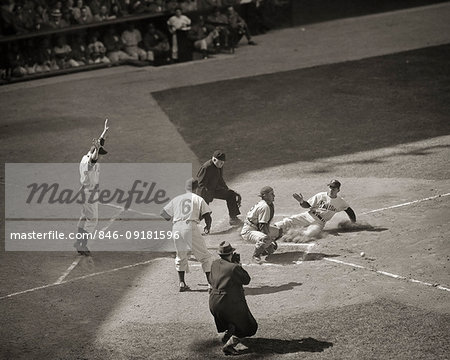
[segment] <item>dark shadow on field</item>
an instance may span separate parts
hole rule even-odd
[[[266,257],[266,262],[276,264],[289,265],[298,261],[316,261],[321,260],[325,258],[337,257],[340,255],[333,254],[313,253],[309,253],[302,251],[292,251],[294,252],[289,252],[275,253],[270,255]]]
[[[357,224],[348,224],[348,222],[344,222],[344,223],[336,228],[324,230],[325,233],[335,236],[339,236],[342,233],[350,233],[367,231],[368,232],[381,232],[389,230],[388,228],[382,227],[373,226],[369,224],[365,223],[360,224],[356,223]]]
[[[296,340],[288,340],[265,338],[248,338],[242,339],[242,343],[249,348],[241,353],[243,354],[285,354],[301,352],[322,352],[326,349],[333,346],[332,342],[322,341],[310,337]]]
[[[209,159],[214,149],[220,148],[226,152],[229,163],[224,170],[226,179],[247,172],[300,161],[310,161],[398,145],[450,134],[450,123],[447,116],[450,111],[450,94],[448,90],[450,45],[443,45],[389,55],[310,68],[173,89],[154,93],[154,97],[202,163]],[[327,169],[319,166],[317,171],[327,173]],[[415,155],[426,156],[426,150]],[[380,158],[368,161],[384,161]]]
[[[294,287],[303,285],[301,284],[303,283],[295,282],[289,282],[289,283],[277,286],[263,286],[256,288],[249,287],[245,287],[245,294],[248,295],[259,295],[276,293],[278,292],[292,290]]]
[[[450,146],[446,145],[437,145],[435,146],[427,146],[420,148],[416,148],[410,151],[401,151],[393,153],[386,155],[375,156],[370,158],[360,160],[348,161],[342,161],[334,163],[327,162],[325,163],[320,163],[316,167],[311,170],[306,170],[306,172],[314,174],[320,174],[331,173],[335,172],[335,168],[342,165],[372,165],[381,164],[387,162],[389,159],[402,156],[425,156],[434,153],[434,150],[445,149],[449,148]]]

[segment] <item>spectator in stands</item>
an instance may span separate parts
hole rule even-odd
[[[68,27],[70,25],[63,19],[62,18],[62,14],[60,10],[59,9],[55,9],[51,11],[49,25],[52,29],[56,29]]]
[[[187,61],[192,59],[192,54],[191,45],[189,39],[187,38],[187,34],[190,29],[191,21],[188,17],[182,14],[181,8],[178,8],[175,10],[175,14],[168,19],[167,23],[169,31],[172,35],[172,59],[175,61]]]
[[[59,66],[57,65],[55,55],[50,43],[50,39],[48,37],[44,37],[40,42],[37,51],[37,58],[38,72],[45,72],[57,70],[59,69]]]
[[[103,0],[102,3],[103,5],[107,6],[108,12],[111,14],[113,14],[113,9],[115,6],[117,9],[117,13],[115,13],[116,17],[118,12],[123,14],[126,9],[127,5],[126,5],[124,0]]]
[[[120,0],[122,4],[122,9],[123,13],[127,15],[132,13],[132,0]]]
[[[165,5],[166,11],[169,13],[175,13],[176,10],[179,6],[177,1],[175,0],[166,0]]]
[[[11,44],[10,42],[8,42],[0,44],[0,78],[3,80],[9,81],[11,79],[12,71],[9,61],[9,56],[10,52]]]
[[[37,73],[38,68],[36,51],[36,47],[33,38],[29,38],[27,39],[26,39],[24,44],[22,48],[23,55],[25,60],[25,68],[27,72],[28,75],[31,75]]]
[[[76,5],[73,9],[73,15],[76,23],[79,23],[79,20],[77,20],[81,17],[82,13],[82,8],[85,7],[86,7],[87,18],[89,18],[93,19],[93,16],[89,6],[85,5],[83,0],[77,0]]]
[[[94,16],[94,20],[99,22],[104,21],[116,19],[116,16],[114,15],[110,15],[108,11],[108,9],[106,5],[102,5],[100,8],[99,12],[98,14]]]
[[[213,48],[215,40],[219,38],[219,32],[216,28],[211,26],[207,26],[204,20],[204,17],[200,15],[197,22],[196,21],[189,32],[189,39],[193,42],[194,48],[201,51],[203,59],[208,59],[208,49]]]
[[[197,0],[179,0],[178,5],[181,9],[183,13],[193,12],[197,10]]]
[[[122,41],[125,45],[125,51],[132,59],[144,61],[147,60],[147,53],[144,49],[140,47],[142,42],[142,36],[140,31],[134,27],[134,23],[131,22],[127,24],[127,28],[123,32],[121,36]]]
[[[256,43],[252,40],[246,23],[239,15],[235,10],[233,6],[229,6],[227,9],[228,22],[231,28],[232,38],[232,43],[235,48],[243,36],[245,36],[247,40],[249,45],[256,45]]]
[[[152,5],[153,1],[145,0],[134,0],[131,6],[133,15],[134,14],[139,14],[153,12],[152,9]]]
[[[40,4],[36,5],[35,18],[36,30],[47,30],[51,28],[49,24],[50,20],[47,8],[43,6]]]
[[[231,32],[227,16],[220,11],[219,7],[213,7],[211,14],[207,16],[206,23],[209,25],[213,26],[218,30],[219,34],[219,40],[216,44],[217,47],[221,46],[227,49],[232,48],[230,38]]]
[[[102,3],[98,0],[90,0],[88,5],[95,20],[95,16],[99,14],[100,13],[100,9],[102,5]]]
[[[26,62],[24,57],[20,49],[18,42],[12,42],[11,46],[11,50],[8,54],[8,63],[9,63],[12,70],[12,76],[15,77],[22,77],[27,74],[26,67],[25,69]]]
[[[200,10],[207,10],[215,8],[220,8],[222,5],[222,0],[197,0],[197,8]]]
[[[87,48],[86,43],[84,39],[84,33],[77,33],[74,37],[71,42],[72,54],[72,58],[77,62],[79,66],[83,66],[87,64],[88,63],[87,52]]]
[[[109,12],[111,16],[116,16],[116,18],[119,18],[123,16],[124,14],[122,7],[119,2],[113,2],[111,6]]]
[[[264,0],[252,0],[248,3],[240,5],[240,12],[242,16],[246,21],[249,29],[249,32],[255,35],[259,34],[263,34],[270,30],[270,26],[264,15],[263,8]]]
[[[95,21],[94,20],[94,19],[92,15],[91,16],[87,6],[83,6],[81,9],[80,17],[77,18],[76,21],[79,24],[90,24]]]
[[[72,25],[76,23],[74,15],[74,0],[66,0],[62,9],[61,10],[63,17],[68,23]]]
[[[29,31],[28,27],[27,29],[27,24],[25,23],[25,19],[23,13],[23,8],[21,4],[19,2],[14,9],[14,13],[15,21],[18,27],[19,27],[24,30],[21,32],[25,33]]]
[[[144,35],[143,43],[143,47],[147,52],[148,60],[152,60],[159,65],[162,62],[170,62],[170,45],[167,36],[163,32],[156,29],[153,23],[149,23],[147,31]]]
[[[64,35],[59,35],[56,40],[56,44],[53,49],[58,67],[62,69],[81,66],[72,57],[72,51],[71,47],[67,43],[66,39]]]
[[[103,42],[106,48],[107,52],[106,54],[112,63],[118,63],[116,62],[132,59],[124,50],[125,46],[121,38],[117,33],[114,27],[110,26],[107,30],[105,35],[103,39]]]
[[[16,19],[14,12],[15,5],[16,5],[14,0],[2,0],[1,11],[0,25],[1,29],[1,35],[5,36],[9,36],[26,32],[26,30],[20,26],[19,22]]]
[[[22,19],[24,28],[28,31],[35,31],[35,6],[33,1],[27,0],[26,0],[23,5],[22,12]]]
[[[96,31],[91,34],[89,43],[87,47],[88,58],[88,62],[91,64],[103,63],[108,64],[111,62],[107,56],[106,55],[106,48],[102,42],[98,39],[98,31],[97,33]]]
[[[59,1],[54,2],[53,9],[57,9],[61,11],[62,13],[63,4],[62,6],[62,1],[61,1],[57,0]]]

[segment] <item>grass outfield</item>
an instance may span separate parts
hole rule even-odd
[[[174,89],[153,93],[154,97],[173,122],[199,159],[208,159],[215,148],[221,148],[227,153],[230,164],[226,170],[228,177],[248,171],[300,161],[313,161],[319,158],[356,153],[444,135],[450,134],[450,122],[447,117],[450,112],[450,46],[446,45],[362,60],[253,77]]]

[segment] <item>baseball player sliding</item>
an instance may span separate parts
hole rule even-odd
[[[179,278],[179,291],[182,292],[190,290],[185,281],[185,272],[189,272],[188,257],[188,252],[192,251],[194,256],[202,265],[203,270],[209,283],[209,275],[213,258],[212,254],[208,250],[204,239],[198,226],[201,220],[204,218],[208,232],[211,225],[211,210],[203,198],[195,194],[198,184],[197,180],[189,179],[186,183],[186,193],[173,198],[161,211],[161,216],[168,221],[173,220],[173,233],[179,235],[179,238],[174,237],[176,252],[175,265]]]
[[[97,226],[98,220],[98,202],[88,202],[91,195],[91,192],[99,182],[100,167],[98,163],[99,155],[104,155],[108,152],[103,147],[105,142],[106,134],[109,129],[108,124],[108,119],[105,119],[104,128],[102,133],[98,139],[93,139],[92,145],[88,153],[82,157],[79,168],[81,188],[84,193],[84,203],[82,204],[81,215],[78,222],[78,237],[74,244],[74,245],[79,254],[87,256],[91,254],[87,246],[88,237],[86,234],[92,234]]]
[[[274,203],[275,196],[273,188],[269,186],[266,186],[261,189],[259,195],[262,199],[250,209],[246,216],[243,227],[241,231],[241,235],[244,240],[255,243],[255,248],[253,256],[253,260],[260,265],[262,262],[261,256],[272,254],[278,247],[276,241],[280,236],[282,231],[269,225],[274,215]]]
[[[356,217],[355,213],[345,200],[338,195],[342,184],[337,180],[333,179],[328,185],[328,191],[318,193],[306,201],[303,198],[302,193],[294,193],[293,196],[299,203],[301,207],[309,210],[306,212],[289,217],[275,223],[274,225],[283,231],[287,230],[289,227],[298,226],[307,227],[303,234],[309,237],[318,237],[326,223],[338,212],[345,211],[353,224],[356,222]]]

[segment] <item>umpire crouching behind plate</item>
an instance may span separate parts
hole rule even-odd
[[[220,258],[213,261],[210,274],[210,283],[211,287],[210,291],[209,304],[210,310],[214,318],[218,333],[226,332],[222,337],[224,355],[235,355],[239,354],[235,347],[240,341],[240,338],[254,335],[257,331],[258,325],[246,303],[243,285],[248,285],[251,279],[247,271],[243,269],[240,263],[240,257],[230,243],[224,241],[220,243],[218,253]]]

